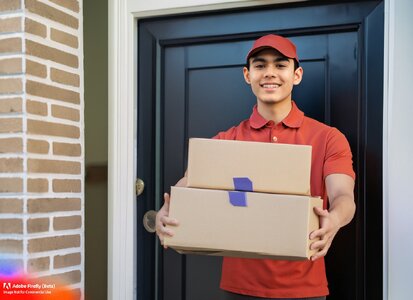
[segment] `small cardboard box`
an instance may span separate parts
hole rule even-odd
[[[248,178],[252,183],[254,192],[305,195],[310,195],[311,151],[312,147],[308,145],[298,145],[237,141],[191,138],[189,142],[187,187],[229,190],[239,189],[234,187],[234,178]]]
[[[175,235],[164,240],[164,245],[174,249],[181,253],[258,258],[288,259],[295,260],[309,259],[314,252],[309,247],[312,241],[308,237],[312,231],[319,228],[319,219],[312,209],[316,206],[322,208],[322,199],[306,196],[286,195],[201,189],[178,187],[172,187],[169,216],[179,220],[180,225],[173,228]],[[234,201],[238,197],[233,198],[229,193],[234,193],[244,197],[245,203]]]

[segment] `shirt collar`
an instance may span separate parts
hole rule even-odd
[[[304,118],[304,114],[296,105],[294,101],[292,101],[292,108],[288,115],[282,120],[282,123],[286,126],[292,128],[298,128],[300,127],[302,123]],[[264,127],[266,124],[270,122],[264,118],[260,115],[257,109],[257,105],[255,105],[252,113],[249,120],[250,121],[250,125],[252,128],[257,129]]]

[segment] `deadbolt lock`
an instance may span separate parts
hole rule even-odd
[[[144,181],[142,179],[138,178],[137,177],[136,184],[136,195],[139,196],[143,193],[145,185]]]

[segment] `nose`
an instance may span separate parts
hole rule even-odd
[[[267,78],[271,78],[272,76],[272,78],[276,77],[276,68],[273,66],[268,66],[266,69],[266,71],[264,75]]]

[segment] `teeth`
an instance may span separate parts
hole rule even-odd
[[[266,88],[276,88],[280,86],[277,84],[263,84],[263,87]]]

